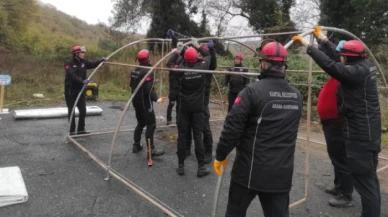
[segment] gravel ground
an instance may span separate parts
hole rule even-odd
[[[113,178],[109,181],[104,181],[105,172],[84,153],[71,143],[64,143],[64,136],[67,131],[67,118],[35,120],[16,120],[9,114],[0,116],[0,167],[20,166],[29,194],[29,202],[0,208],[0,216],[94,216],[145,216],[149,217],[166,216],[160,210],[124,185]],[[133,142],[133,133],[123,133],[118,137],[112,160],[112,167],[134,183],[179,213],[184,216],[211,216],[215,187],[218,177],[213,173],[205,178],[196,178],[197,163],[194,155],[187,158],[186,165],[186,175],[181,177],[176,174],[175,169],[177,165],[176,148],[176,137],[177,131],[175,127],[162,129],[157,129],[155,142],[157,146],[165,149],[166,153],[163,157],[155,158],[153,167],[148,167],[145,150],[137,154],[132,154],[130,150]],[[307,202],[290,210],[290,216],[332,216],[351,217],[359,215],[361,206],[358,194],[354,192],[355,206],[351,208],[338,209],[328,206],[327,202],[330,197],[323,192],[324,187],[332,184],[332,167],[324,146],[313,144],[311,148],[310,163],[309,197]],[[122,112],[120,108],[122,103],[102,102],[89,102],[88,105],[97,105],[104,109],[103,116],[87,117],[87,129],[94,132],[114,130]],[[304,197],[304,160],[305,156],[304,141],[299,141],[295,156],[295,166],[291,202],[294,202]],[[108,162],[108,154],[113,135],[107,134],[76,139],[85,147],[104,162]],[[236,155],[232,152],[222,186],[217,216],[224,216],[227,200],[231,166]],[[388,217],[388,170],[379,174],[382,191],[382,217]],[[259,201],[255,198],[248,211],[248,216],[263,216]],[[134,113],[132,107],[127,114],[122,128],[129,129],[136,124]],[[217,143],[223,122],[212,122],[215,144]],[[211,114],[216,118],[220,117],[221,110],[215,105]],[[323,138],[318,134],[313,134],[312,138],[318,140]],[[160,111],[164,115],[165,108],[156,107],[156,111]],[[380,166],[387,165],[388,161],[380,160]]]

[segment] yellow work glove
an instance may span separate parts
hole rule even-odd
[[[307,47],[308,46],[310,45],[309,42],[306,41],[302,36],[298,35],[297,36],[293,36],[292,39],[294,41],[298,42],[303,45]]]
[[[160,97],[159,99],[158,97],[157,103],[162,103],[166,101],[166,97]]]
[[[322,33],[322,29],[321,26],[314,26],[313,29],[314,27],[314,31],[313,33],[316,38],[322,40],[322,41],[328,38]]]
[[[226,159],[222,161],[219,161],[215,160],[213,165],[214,169],[214,170],[218,176],[221,176],[222,175],[221,166],[223,166],[225,171],[226,167],[227,167],[227,161]]]

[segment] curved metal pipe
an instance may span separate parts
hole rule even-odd
[[[128,44],[118,49],[114,52],[109,55],[106,59],[107,60],[108,60],[113,56],[124,49],[134,44],[145,41],[160,40],[159,38],[152,38],[150,39],[142,39]],[[85,89],[87,85],[88,84],[84,84],[80,92],[77,97],[73,107],[72,110],[69,121],[69,131],[70,133],[71,123],[72,119],[74,115],[76,106],[77,106],[79,100]],[[89,74],[88,80],[92,80],[91,79],[94,75],[101,67],[104,63],[105,62],[101,62],[93,71],[90,75]]]
[[[388,87],[388,85],[385,76],[384,76],[382,68],[369,48],[362,40],[355,35],[350,32],[349,32],[346,30],[333,27],[329,27],[321,26],[322,28],[322,30],[326,30],[340,33],[346,35],[355,39],[359,41],[364,45],[368,55],[372,58],[372,60],[377,67],[380,72],[381,76],[382,76],[385,87]],[[312,33],[314,30],[309,30],[305,32],[304,32],[301,34],[300,35],[304,37],[305,36]],[[285,45],[286,49],[293,44],[293,40],[291,40]]]

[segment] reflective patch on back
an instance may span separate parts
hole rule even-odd
[[[234,104],[236,104],[234,105],[240,104],[240,103],[242,99],[239,95],[235,100]]]

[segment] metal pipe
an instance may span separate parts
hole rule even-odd
[[[97,132],[88,134],[74,135],[70,136],[70,135],[67,136],[74,138],[86,137],[94,135],[100,135],[111,134],[115,132],[116,131],[107,131],[103,132]],[[178,125],[174,124],[170,124],[170,125],[156,127],[156,129],[160,129],[172,127],[176,127]],[[121,133],[126,132],[132,132],[136,129],[135,128],[131,128],[131,129],[120,130],[119,132]],[[220,118],[220,119],[209,120],[209,122],[225,121],[224,120],[224,118]]]
[[[166,214],[172,217],[176,217],[177,215],[173,213],[168,209],[164,207],[164,206],[153,199],[153,198],[157,199],[156,198],[147,192],[143,192],[142,189],[137,186],[132,185],[131,183],[122,178],[124,176],[119,173],[115,171],[110,171],[110,174],[114,177],[132,190],[139,195],[150,202],[150,203],[154,205],[164,212]],[[94,161],[101,167],[106,170],[107,166],[107,165],[93,154],[89,151],[83,146],[71,137],[69,135],[69,140],[85,153],[87,153],[90,158]],[[173,212],[176,212],[179,216],[183,216],[175,211]]]
[[[157,38],[153,38],[151,39],[142,39],[128,44],[118,49],[109,55],[109,56],[105,59],[108,60],[113,56],[124,49],[130,46],[139,42],[146,41],[157,40],[161,40]],[[70,132],[72,117],[73,119],[75,109],[82,94],[84,94],[84,91],[87,85],[88,84],[84,84],[76,99],[73,107],[72,110],[69,121],[69,132]],[[89,74],[88,80],[92,80],[91,79],[94,75],[101,67],[104,63],[105,62],[101,62],[93,71],[90,75]]]
[[[320,26],[322,27],[322,30],[326,30],[340,33],[346,35],[355,39],[361,42],[364,46],[366,50],[368,55],[370,56],[377,67],[383,79],[384,84],[387,89],[388,87],[388,85],[385,76],[384,76],[382,68],[369,48],[362,40],[355,35],[343,29],[342,29],[331,27]],[[305,32],[304,32],[301,34],[300,35],[304,37],[305,36],[312,33],[315,30],[309,30]],[[292,45],[294,41],[292,40],[285,45],[286,49],[287,48]]]
[[[242,75],[247,75],[256,76],[259,74],[257,73],[238,72],[228,71],[220,71],[206,70],[188,69],[170,68],[152,67],[146,66],[142,66],[130,64],[121,63],[113,62],[107,62],[104,64],[116,65],[132,67],[144,68],[149,69],[158,69],[167,71],[182,72],[196,72],[208,74],[223,74]]]

